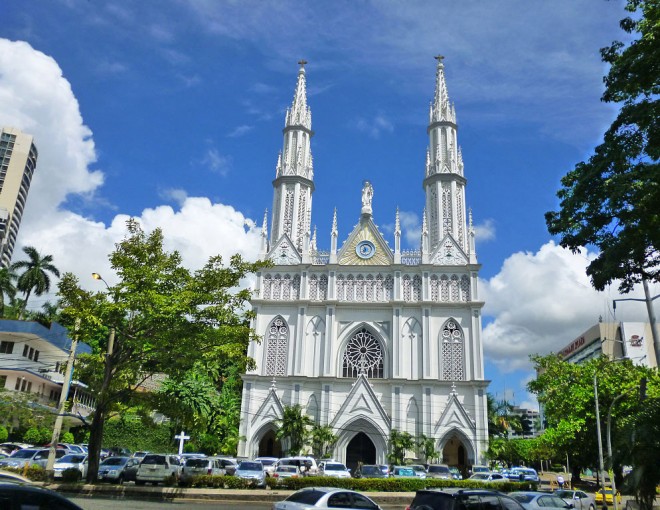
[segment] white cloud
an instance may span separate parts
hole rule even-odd
[[[486,219],[483,223],[474,225],[475,235],[475,242],[477,243],[490,241],[495,239],[496,235],[496,230],[495,225],[493,219]]]
[[[377,139],[384,132],[394,132],[394,124],[381,114],[377,114],[373,119],[366,119],[362,117],[357,118],[353,123],[353,124],[357,130],[366,133],[371,137]]]
[[[68,82],[53,59],[31,48],[28,44],[0,39],[0,125],[11,125],[34,135],[39,152],[38,162],[19,236],[14,259],[22,258],[21,246],[33,245],[41,252],[53,255],[55,265],[63,272],[74,272],[87,288],[96,288],[90,273],[99,271],[109,283],[114,281],[107,256],[124,236],[127,214],[117,214],[109,225],[86,218],[62,208],[69,195],[82,195],[89,199],[103,184],[103,173],[89,168],[96,160],[91,130],[84,125],[77,101]],[[260,245],[260,235],[252,220],[230,206],[212,203],[208,198],[190,197],[181,188],[161,191],[161,196],[178,204],[178,209],[163,205],[143,210],[137,218],[148,232],[160,226],[164,232],[167,249],[181,251],[185,266],[198,269],[210,256],[220,254],[226,262],[232,254],[238,253],[250,260],[256,260]],[[207,153],[204,161],[213,171],[225,171],[230,162],[212,147]],[[38,307],[53,295],[35,299],[30,305]]]
[[[231,158],[220,154],[217,148],[211,148],[208,149],[203,157],[200,161],[206,168],[223,176],[226,176],[231,167]]]
[[[231,137],[240,137],[251,131],[253,128],[253,126],[245,125],[239,125],[226,136]]]
[[[399,215],[402,233],[408,245],[419,249],[419,247],[421,236],[421,225],[419,217],[416,213],[407,211],[400,211]]]
[[[490,279],[480,282],[480,299],[485,301],[484,315],[494,319],[483,328],[483,342],[486,356],[504,372],[530,368],[529,355],[535,353],[544,354],[557,351],[594,324],[602,317],[604,321],[614,321],[611,309],[612,299],[619,298],[614,284],[608,292],[598,292],[593,289],[585,272],[587,265],[595,256],[586,250],[576,255],[556,245],[551,241],[541,247],[536,253],[522,252],[515,253],[506,259],[499,273]],[[641,302],[636,309],[627,311],[624,321],[647,321],[645,306]],[[641,297],[641,291],[627,297]]]

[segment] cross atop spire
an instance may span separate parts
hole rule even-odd
[[[285,127],[297,126],[301,126],[311,131],[311,111],[307,104],[306,93],[305,65],[307,61],[303,59],[298,62],[300,66],[297,82],[291,107],[287,109]]]
[[[436,76],[436,83],[434,99],[430,109],[430,116],[429,120],[430,124],[441,121],[447,121],[455,123],[455,116],[452,107],[449,102],[449,98],[445,80],[444,67],[443,61],[445,57],[441,55],[438,55],[434,57],[437,61]]]

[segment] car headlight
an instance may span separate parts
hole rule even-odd
[[[112,475],[117,475],[118,473],[118,471],[116,470],[109,470],[107,473],[107,474]]]

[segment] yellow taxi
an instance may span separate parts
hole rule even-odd
[[[613,489],[610,487],[606,487],[605,489],[601,489],[596,492],[595,497],[595,502],[602,504],[603,502],[603,498],[605,498],[605,502],[609,505],[613,505]],[[622,500],[620,492],[616,492],[617,503],[620,504]]]

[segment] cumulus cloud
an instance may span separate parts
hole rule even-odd
[[[488,322],[483,329],[483,340],[486,356],[503,371],[532,368],[528,356],[535,353],[544,354],[558,351],[581,333],[597,322],[602,317],[604,321],[614,321],[611,306],[612,300],[619,297],[615,284],[606,292],[598,292],[593,289],[585,272],[587,264],[594,258],[594,254],[586,250],[576,255],[550,241],[541,247],[536,253],[524,252],[515,253],[506,259],[499,273],[491,278],[480,283],[480,299],[485,301],[484,314]],[[639,307],[627,311],[623,321],[647,321],[645,306],[640,303]],[[643,297],[640,290],[627,297]]]
[[[477,243],[490,241],[495,239],[496,235],[496,230],[495,225],[493,219],[486,219],[483,223],[474,225],[475,235],[475,242]]]
[[[100,272],[109,283],[114,281],[107,256],[125,235],[126,214],[117,214],[108,225],[82,216],[66,209],[66,200],[72,196],[93,197],[103,184],[102,171],[92,169],[96,156],[91,130],[84,124],[78,103],[69,84],[54,60],[24,43],[0,39],[0,126],[11,125],[35,136],[39,157],[13,259],[21,259],[21,246],[33,245],[41,252],[53,255],[55,263],[60,270],[78,275],[83,285],[93,289],[97,284],[90,276],[92,272]],[[143,210],[136,218],[148,232],[158,227],[164,231],[168,250],[177,250],[182,254],[185,265],[193,269],[201,267],[209,256],[220,254],[226,261],[235,252],[250,260],[256,260],[260,245],[259,231],[252,220],[230,206],[210,202],[208,198],[190,197],[181,188],[161,191],[161,198],[175,202],[178,208],[162,205]],[[224,171],[229,161],[212,147],[206,154],[205,162],[213,171]],[[30,303],[37,307],[52,295]]]

